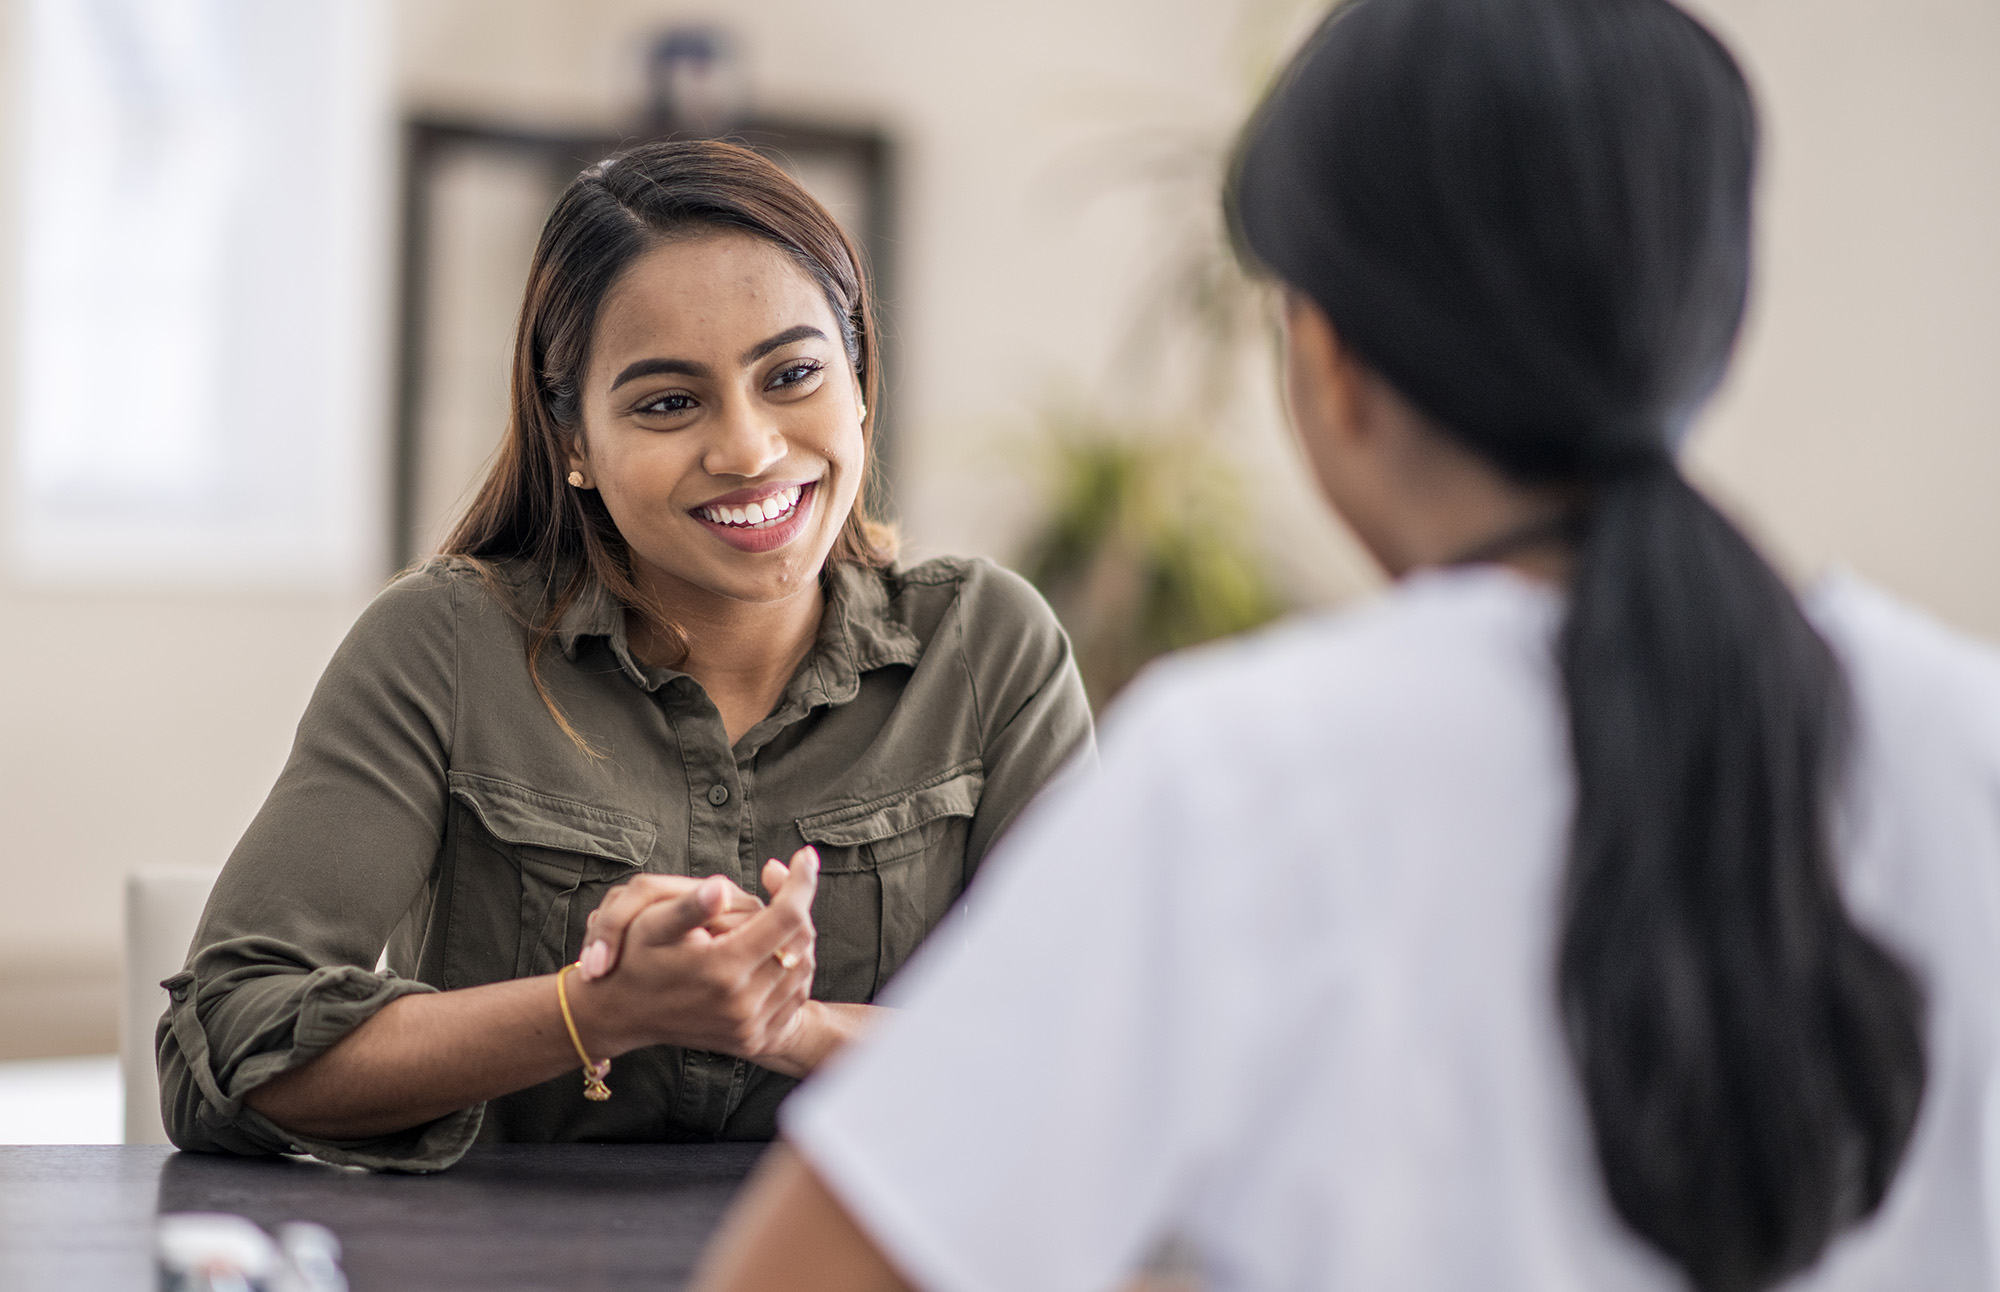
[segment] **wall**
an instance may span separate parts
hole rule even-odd
[[[109,572],[91,586],[28,582],[10,556],[12,442],[19,387],[22,67],[26,4],[0,6],[0,176],[0,414],[0,679],[0,966],[0,1058],[114,1050],[122,876],[136,866],[217,866],[261,800],[284,757],[298,715],[321,667],[379,578],[371,560],[343,586],[252,593],[217,578],[206,591],[168,590],[140,576]],[[380,422],[381,392],[365,380],[354,389],[313,393],[309,362],[255,365],[250,380],[290,380],[283,396],[309,400],[312,416],[340,417],[343,400],[358,400],[370,425]],[[146,400],[114,397],[101,387],[93,392],[105,415],[139,434],[149,428]],[[296,448],[302,419],[268,412],[260,411]],[[345,516],[365,535],[380,530],[373,507]],[[321,337],[314,356],[339,355],[338,338]],[[105,342],[106,369],[121,364],[122,345]],[[363,460],[382,456],[372,434]],[[280,273],[273,293],[298,286]],[[284,169],[265,162],[264,178]]]
[[[9,684],[0,704],[0,874],[7,896],[0,908],[0,1058],[115,1050],[120,888],[125,872],[146,865],[215,866],[226,856],[281,766],[294,726],[315,679],[367,593],[286,596],[44,593],[11,587],[0,593],[0,674]]]
[[[1759,285],[1740,365],[1696,443],[1700,470],[1803,573],[1837,558],[1959,624],[2000,636],[2000,509],[1987,500],[2000,463],[2000,239],[2000,9],[1985,0],[1709,0],[1705,6],[1748,64],[1762,97],[1770,141]],[[1118,159],[1104,145],[1150,120],[1213,133],[1241,111],[1248,65],[1296,6],[1266,0],[1245,27],[1232,6],[1201,0],[1022,0],[1003,6],[912,0],[738,0],[723,12],[747,43],[759,99],[773,109],[830,112],[889,125],[903,141],[902,373],[898,374],[903,519],[916,547],[1004,553],[1021,524],[1023,491],[1005,481],[1038,408],[1109,366],[1151,249],[1127,233],[1128,206],[1079,196]],[[109,1047],[119,876],[141,862],[211,864],[224,855],[276,772],[309,687],[368,588],[313,595],[119,595],[25,590],[0,581],[0,882],[0,1054]],[[409,106],[525,119],[617,123],[637,104],[642,38],[675,18],[715,15],[653,0],[400,0],[401,93]],[[1327,524],[1283,530],[1288,564],[1307,593],[1329,600],[1366,585],[1366,574]],[[1304,495],[1269,436],[1243,453],[1259,498],[1290,512]],[[0,256],[0,317],[12,327],[12,262]]]
[[[797,0],[730,5],[723,21],[743,38],[756,101],[763,109],[882,123],[898,136],[902,190],[901,298],[895,301],[902,367],[891,375],[903,440],[898,460],[902,517],[919,548],[1005,550],[1021,514],[1019,493],[994,486],[995,466],[1014,467],[1012,440],[1046,404],[1106,368],[1129,323],[1146,249],[1120,221],[1118,200],[1092,200],[1122,161],[1113,144],[1146,127],[1213,133],[1239,115],[1251,89],[1240,65],[1262,28],[1245,30],[1236,5],[1184,0],[1033,0],[1002,6],[887,0],[829,6]],[[631,120],[641,97],[640,50],[664,26],[715,12],[646,0],[553,4],[537,0],[405,0],[405,85],[411,103],[435,111],[615,124]],[[1300,9],[1296,0],[1252,0],[1254,13],[1282,15]]]
[[[1759,271],[1751,321],[1736,370],[1696,448],[1700,462],[1752,523],[1802,572],[1841,563],[1964,627],[2000,637],[2000,295],[2000,6],[1978,0],[1711,0],[1703,5],[1747,63],[1764,112],[1767,148]]]
[[[1984,0],[1695,0],[1744,61],[1761,100],[1767,140],[1758,284],[1737,367],[1695,440],[1696,469],[1801,578],[1841,563],[1973,630],[2000,636],[2000,508],[1987,501],[2000,460],[2000,212],[2000,9]],[[1079,172],[1103,160],[1091,141],[1145,119],[1207,129],[1234,118],[1244,97],[1244,69],[1299,5],[1032,1],[1002,7],[875,0],[830,8],[792,0],[732,6],[729,22],[747,38],[762,102],[887,120],[906,140],[907,221],[902,382],[904,517],[919,545],[1003,552],[1019,523],[1021,495],[991,482],[1014,431],[1071,375],[1101,371],[1110,358],[1149,247],[1121,235],[1115,209],[1073,201]],[[413,101],[489,112],[616,120],[638,96],[635,50],[646,33],[695,11],[656,0],[604,0],[558,5],[532,0],[406,0],[405,85]],[[1319,591],[1334,597],[1365,582],[1342,547],[1315,535],[1306,556],[1338,566]],[[1282,469],[1279,454],[1260,454],[1258,468]]]

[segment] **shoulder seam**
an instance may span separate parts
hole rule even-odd
[[[954,594],[946,612],[949,616],[958,660],[972,698],[972,710],[978,732],[979,746],[983,754],[987,747],[988,723],[981,698],[976,672],[972,665],[967,647],[964,624],[962,589]]]
[[[457,743],[460,732],[463,688],[462,681],[462,629],[458,595],[459,581],[455,578],[448,581],[453,639],[452,701],[451,712],[451,727],[446,755],[446,765],[448,769],[455,758]]]
[[[936,556],[912,566],[893,570],[894,577],[904,584],[917,584],[925,586],[937,586],[949,583],[963,584],[978,559],[955,556]],[[925,567],[938,567],[928,572]]]

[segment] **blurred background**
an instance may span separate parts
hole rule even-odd
[[[976,552],[1014,564],[1046,588],[1075,637],[1093,699],[1102,704],[1153,653],[1367,593],[1374,576],[1303,482],[1275,399],[1269,305],[1227,259],[1214,197],[1228,140],[1272,70],[1322,8],[1295,0],[1015,0],[1004,7],[919,0],[734,0],[727,6],[632,0],[10,0],[1,7],[0,184],[0,1138],[117,1138],[117,1040],[123,879],[140,868],[219,866],[276,775],[312,684],[353,617],[389,576],[440,538],[502,433],[510,334],[535,233],[556,192],[578,169],[620,145],[670,131],[732,134],[768,151],[822,197],[867,250],[882,288],[889,336],[883,467],[909,554]],[[1977,0],[1700,0],[1757,85],[1767,130],[1758,285],[1737,366],[1694,441],[1695,470],[1802,581],[1844,565],[1964,629],[2000,637],[2000,5]]]

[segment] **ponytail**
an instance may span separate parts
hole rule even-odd
[[[1600,1166],[1618,1213],[1709,1292],[1761,1289],[1810,1264],[1838,1232],[1879,1205],[1912,1131],[1925,1080],[1921,998],[1909,974],[1851,922],[1839,895],[1830,855],[1829,818],[1847,734],[1849,700],[1838,664],[1781,580],[1734,527],[1665,463],[1602,484],[1578,548],[1560,655],[1579,787],[1557,972],[1563,1020],[1594,1128]]]

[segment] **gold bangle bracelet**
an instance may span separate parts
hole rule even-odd
[[[577,962],[563,965],[557,975],[557,987],[559,1004],[570,1038],[583,1065],[584,1097],[592,1101],[602,1102],[611,1098],[611,1091],[604,1081],[612,1062],[608,1059],[594,1061],[590,1058],[581,1041],[567,998],[565,978],[568,972],[579,967]]]

